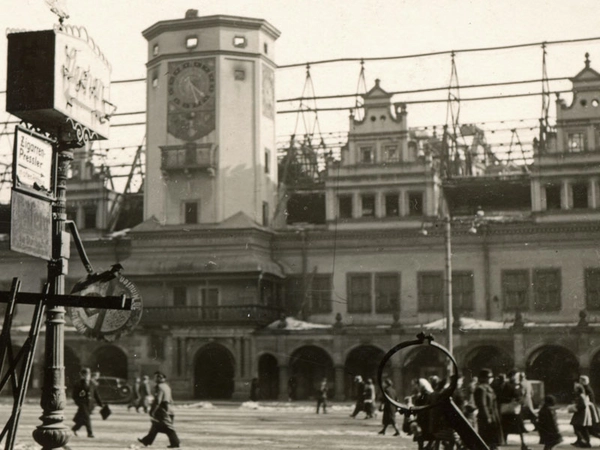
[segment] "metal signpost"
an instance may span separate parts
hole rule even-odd
[[[110,101],[110,65],[84,28],[63,24],[67,14],[52,10],[60,16],[60,23],[51,30],[25,32],[8,30],[8,65],[6,99],[6,111],[25,121],[17,128],[14,147],[11,249],[48,260],[48,286],[45,294],[13,294],[18,303],[27,300],[41,302],[46,309],[45,356],[41,405],[43,412],[40,425],[33,432],[34,439],[45,450],[62,447],[69,441],[70,431],[63,423],[66,402],[64,364],[64,342],[65,306],[87,309],[86,323],[96,329],[97,324],[108,325],[106,315],[99,312],[107,309],[136,310],[121,317],[121,322],[112,321],[111,329],[115,334],[123,328],[132,327],[137,321],[141,312],[140,298],[123,300],[128,296],[135,297],[134,292],[123,289],[114,296],[106,297],[106,293],[93,296],[64,296],[64,288],[68,265],[70,236],[66,231],[66,186],[68,169],[73,156],[72,149],[84,146],[88,141],[108,138],[109,120],[116,108]],[[79,251],[82,246],[80,241],[76,241]],[[89,274],[88,278],[92,279],[98,274]],[[7,448],[13,447],[7,439]]]

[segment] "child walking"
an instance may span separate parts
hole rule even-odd
[[[544,402],[538,413],[538,420],[537,425],[540,438],[540,444],[544,444],[544,450],[550,450],[560,443],[561,443],[563,439],[558,427],[556,411],[556,401],[555,397],[551,395],[547,395],[544,399]]]

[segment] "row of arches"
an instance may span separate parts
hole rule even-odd
[[[375,380],[380,362],[384,355],[384,350],[374,345],[362,345],[349,352],[343,366],[343,376],[337,375],[333,359],[325,349],[315,345],[306,345],[297,349],[286,359],[288,380],[280,380],[281,372],[279,359],[271,353],[263,353],[257,360],[258,385],[261,399],[274,400],[282,397],[282,386],[287,386],[287,397],[301,401],[313,397],[322,379],[327,378],[333,391],[348,399],[355,398],[353,378],[357,375]],[[235,388],[235,356],[225,347],[215,342],[199,349],[193,357],[191,370],[192,374],[190,394],[196,399],[227,399],[233,396]],[[579,361],[571,351],[559,345],[546,345],[530,354],[525,365],[525,371],[529,379],[539,380],[544,383],[545,392],[558,396],[562,401],[568,401],[572,390],[572,383],[580,373]],[[408,392],[411,379],[442,373],[446,363],[442,354],[430,347],[420,345],[404,355],[400,368],[401,392]],[[476,375],[481,368],[488,367],[496,373],[505,373],[516,365],[512,356],[502,348],[492,345],[481,345],[459,356],[461,369],[467,375]],[[94,370],[99,370],[103,375],[129,378],[139,374],[129,374],[128,355],[114,344],[98,347],[85,362]],[[65,371],[67,387],[78,379],[82,362],[73,349],[65,345]],[[591,360],[590,375],[592,386],[600,393],[600,352]],[[336,381],[344,386],[335,386]]]

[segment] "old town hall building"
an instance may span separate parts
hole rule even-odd
[[[143,217],[128,229],[108,234],[108,212],[116,197],[88,195],[103,189],[101,179],[83,168],[75,171],[67,195],[71,211],[83,223],[86,250],[97,268],[120,262],[142,294],[144,310],[135,332],[114,342],[89,341],[68,327],[65,337],[65,361],[68,384],[82,364],[98,368],[102,373],[130,379],[160,369],[167,372],[177,399],[247,399],[251,380],[258,377],[262,399],[311,399],[320,380],[327,376],[335,399],[351,398],[353,375],[373,376],[385,351],[422,331],[430,331],[441,344],[445,343],[444,281],[445,251],[451,240],[454,355],[466,375],[487,366],[500,373],[515,367],[544,383],[546,392],[565,395],[576,374],[590,374],[597,390],[600,386],[600,262],[598,254],[600,231],[600,77],[586,56],[584,68],[572,78],[573,101],[557,100],[557,127],[545,130],[530,165],[513,166],[496,159],[482,140],[469,146],[454,145],[445,135],[418,135],[410,129],[407,105],[394,102],[380,80],[364,96],[364,118],[350,116],[347,142],[339,159],[333,160],[309,189],[294,183],[278,161],[276,143],[276,41],[281,32],[264,20],[220,15],[200,17],[192,10],[183,19],[160,21],[142,32],[148,44],[147,79],[147,138]],[[417,349],[393,360],[388,370],[398,386],[407,386],[411,378],[440,372],[444,363],[426,350]],[[24,290],[39,291],[45,264],[9,251],[4,239],[1,260],[6,288],[14,275],[24,279]],[[72,251],[69,279],[71,285],[86,274]],[[445,236],[442,218],[451,215],[451,236]],[[295,214],[304,203],[314,209],[308,217]],[[34,369],[33,388],[39,387],[41,362]]]

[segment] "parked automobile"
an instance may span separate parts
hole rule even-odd
[[[119,377],[102,376],[97,379],[98,387],[97,387],[99,396],[104,403],[113,404],[128,404],[132,399],[134,395],[132,386],[128,384],[127,380]]]

